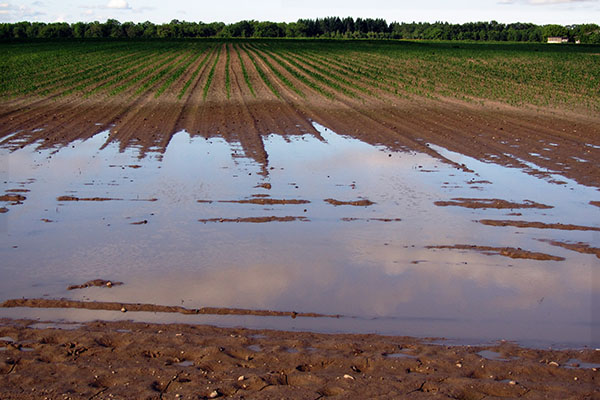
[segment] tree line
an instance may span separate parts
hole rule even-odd
[[[576,41],[600,44],[600,28],[597,24],[563,25],[538,25],[530,23],[520,23],[476,22],[460,24],[451,24],[446,22],[424,23],[387,23],[385,19],[328,17],[313,19],[301,19],[291,23],[248,20],[227,24],[220,22],[205,23],[174,20],[168,23],[156,24],[148,21],[140,23],[127,22],[121,23],[113,18],[103,22],[50,23],[32,22],[0,23],[0,40],[88,38],[129,38],[133,39],[152,38],[202,38],[211,37],[234,38],[342,38],[453,40],[533,42],[542,42],[551,36],[567,37],[571,42]]]

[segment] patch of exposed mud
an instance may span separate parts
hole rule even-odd
[[[0,304],[1,308],[27,307],[34,308],[70,308],[96,310],[103,310],[128,312],[152,312],[194,314],[229,315],[253,315],[258,316],[295,317],[320,317],[339,318],[341,315],[330,315],[314,313],[300,313],[293,311],[289,312],[268,310],[256,310],[233,308],[205,307],[197,309],[191,309],[179,306],[169,306],[150,304],[109,302],[90,302],[61,299],[12,299],[7,300]]]
[[[600,207],[600,201],[590,201],[589,204],[592,205],[597,206],[595,207]]]
[[[458,245],[449,245],[427,246],[425,247],[429,249],[448,249],[469,250],[478,251],[488,255],[499,255],[516,259],[527,259],[547,261],[564,261],[564,258],[543,253],[527,251],[520,248],[504,247],[497,247],[473,245],[456,244]]]
[[[79,285],[71,285],[66,289],[70,290],[81,289],[91,287],[103,287],[110,288],[114,286],[124,285],[123,284],[123,282],[113,281],[109,280],[95,279],[96,280],[91,280]]]
[[[435,201],[434,204],[441,207],[451,206],[455,206],[476,209],[486,209],[490,208],[497,209],[522,209],[526,208],[547,209],[553,208],[554,207],[528,200],[525,200],[521,203],[513,202],[501,199],[491,199],[469,198],[454,198],[449,201]]]
[[[219,200],[218,203],[230,203],[245,204],[268,205],[277,205],[300,204],[307,204],[311,202],[307,200],[297,199],[282,199],[260,198],[251,198],[253,199],[235,200]],[[208,202],[206,201],[198,201],[201,202]]]
[[[359,218],[349,217],[345,217],[340,219],[342,221],[348,222],[359,221],[363,221],[368,222],[372,221],[387,222],[399,222],[403,220],[399,218]]]
[[[121,169],[127,168],[136,169],[141,168],[141,165],[134,164],[130,165],[118,165],[112,164],[108,166],[114,168],[123,168]]]
[[[585,254],[589,254],[596,255],[597,258],[600,258],[600,248],[593,247],[588,244],[583,242],[571,243],[553,240],[539,239],[540,241],[548,243],[552,245],[564,248],[573,251]]]
[[[18,203],[23,201],[26,200],[26,197],[18,194],[14,194],[10,193],[5,195],[0,195],[0,201]]]
[[[14,338],[1,344],[6,347],[0,367],[0,398],[62,398],[66,389],[75,397],[87,399],[114,398],[179,398],[183,399],[238,398],[318,399],[334,393],[340,398],[425,398],[433,394],[440,397],[470,399],[493,398],[595,398],[598,393],[596,369],[560,368],[569,362],[599,363],[594,349],[576,350],[542,350],[522,348],[510,343],[491,346],[442,346],[414,338],[393,336],[325,334],[232,328],[220,328],[204,325],[134,323],[129,321],[93,322],[58,330],[55,324],[44,325],[32,320],[0,320],[0,336]],[[481,351],[494,351],[507,360],[482,360]],[[408,352],[407,357],[390,357]],[[20,347],[34,350],[23,352]]]
[[[324,199],[324,201],[335,206],[349,205],[354,206],[363,206],[365,207],[370,206],[376,203],[367,199],[363,199],[350,201],[342,201],[330,198],[326,199]]]
[[[61,196],[57,197],[57,201],[63,202],[68,201],[93,201],[97,202],[108,201],[119,201],[124,199],[116,198],[94,197],[85,198],[81,198],[73,196],[65,195],[66,196]]]
[[[579,225],[556,223],[547,223],[528,221],[499,220],[483,219],[478,221],[479,223],[490,226],[498,226],[502,227],[509,226],[521,228],[553,229],[560,230],[569,230],[592,231],[600,231],[600,227],[583,226]]]
[[[72,201],[76,202],[81,201],[99,202],[108,201],[122,201],[126,199],[119,198],[97,197],[85,197],[81,198],[75,196],[65,195],[57,197],[57,201],[63,202]],[[151,198],[149,199],[127,199],[129,201],[137,201],[154,202],[159,200],[155,198]]]
[[[26,193],[31,191],[28,189],[11,189],[4,191],[7,193]]]
[[[283,217],[271,216],[266,216],[262,217],[250,217],[228,218],[199,219],[198,221],[204,223],[208,223],[212,222],[217,223],[256,223],[279,222],[306,221],[310,221],[306,217],[300,216],[287,216]]]

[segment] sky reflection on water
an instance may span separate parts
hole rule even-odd
[[[3,191],[18,188],[30,189],[22,205],[8,205],[9,212],[0,215],[2,229],[0,298],[40,297],[151,303],[192,307],[212,306],[339,314],[358,318],[339,321],[322,320],[276,322],[276,328],[385,333],[482,339],[507,339],[531,343],[546,342],[599,346],[598,258],[553,246],[537,239],[552,239],[600,246],[599,232],[484,226],[476,221],[484,218],[566,223],[596,226],[600,209],[587,203],[598,198],[598,191],[560,177],[568,184],[557,185],[515,169],[506,168],[435,148],[439,153],[476,171],[467,174],[425,154],[391,152],[335,133],[315,124],[324,141],[309,135],[284,137],[272,134],[263,141],[270,160],[266,177],[256,162],[239,156],[237,147],[220,139],[192,139],[184,132],[176,133],[163,156],[138,158],[134,148],[120,153],[115,145],[99,150],[106,138],[105,132],[57,151],[34,151],[31,146],[11,153],[1,148]],[[425,246],[456,244],[517,247],[567,258],[563,262],[514,259],[461,250],[434,250]],[[519,202],[530,200],[555,206],[551,209],[500,210],[434,206],[433,202],[458,197],[497,198]],[[251,217],[302,216],[309,222],[231,223],[200,223],[199,219]],[[268,195],[275,199],[305,199],[309,204],[268,205],[223,203],[217,201],[250,199],[254,195]],[[124,281],[124,286],[67,291],[67,285],[98,278]],[[328,197],[344,201],[368,199],[376,203],[370,207],[334,206],[323,201]],[[98,202],[59,202],[57,196],[117,198],[121,200]],[[257,185],[271,183],[270,191]],[[492,183],[470,184],[473,179]],[[256,327],[245,318],[241,324]],[[387,223],[376,219],[401,219]],[[0,310],[1,316],[14,311]]]

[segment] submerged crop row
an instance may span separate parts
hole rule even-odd
[[[600,48],[596,46],[552,46],[537,44],[503,44],[452,42],[261,40],[226,40],[156,41],[113,41],[0,44],[5,56],[0,61],[0,96],[5,102],[30,97],[82,96],[88,98],[95,96],[135,98],[146,96],[160,99],[171,96],[176,101],[186,101],[191,97],[204,101],[232,101],[241,97],[256,99],[267,96],[300,98],[310,102],[317,97],[329,100],[360,100],[415,96],[450,97],[473,101],[491,100],[517,105],[525,104],[595,111],[600,111]]]

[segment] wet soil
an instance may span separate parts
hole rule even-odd
[[[82,284],[72,285],[68,286],[67,290],[84,289],[84,288],[93,287],[103,287],[110,288],[114,286],[124,285],[123,284],[123,282],[114,281],[99,279],[94,279],[96,280],[91,280],[86,282]]]
[[[330,198],[326,199],[324,199],[324,201],[335,206],[349,205],[354,206],[362,206],[366,207],[375,204],[375,203],[367,199],[356,200],[350,201],[342,201]]]
[[[564,261],[564,258],[543,253],[524,250],[520,248],[506,247],[499,247],[472,245],[456,244],[458,245],[448,245],[428,246],[425,248],[434,249],[448,249],[469,250],[478,251],[488,255],[499,255],[516,259],[525,259],[549,261]]]
[[[428,398],[434,396],[449,398],[538,398],[591,399],[600,395],[597,369],[572,366],[569,361],[575,359],[591,364],[600,362],[599,352],[592,350],[547,350],[525,349],[507,342],[484,346],[457,346],[437,345],[407,337],[367,335],[340,335],[223,328],[174,324],[164,325],[123,322],[94,322],[72,327],[47,325],[25,320],[1,320],[0,325],[0,342],[5,348],[0,353],[0,396],[4,399],[99,399],[120,398],[205,399],[209,398],[314,399],[327,397],[346,398]],[[490,360],[483,356],[486,351],[501,355],[499,360]],[[69,379],[55,379],[59,375]]]
[[[571,224],[553,223],[547,223],[528,221],[506,220],[499,220],[483,219],[478,221],[482,224],[490,226],[496,226],[503,227],[508,226],[522,228],[550,229],[565,230],[594,231],[600,231],[600,227],[595,227],[576,225]]]
[[[305,217],[289,216],[282,217],[272,216],[267,216],[263,217],[250,217],[228,218],[221,218],[203,219],[199,219],[199,222],[207,223],[211,222],[224,223],[232,222],[237,223],[256,223],[279,222],[307,221],[309,220]]]
[[[524,209],[528,208],[543,209],[549,209],[554,207],[547,205],[527,200],[521,203],[513,202],[500,199],[490,199],[468,198],[455,198],[449,201],[437,201],[433,203],[439,207],[454,206],[476,209],[486,209],[490,208],[497,209]]]
[[[590,246],[590,244],[581,242],[573,243],[569,243],[560,241],[552,240],[545,240],[541,239],[539,240],[559,247],[585,254],[591,254],[596,255],[597,258],[600,258],[600,248]]]
[[[217,202],[224,203],[251,204],[262,205],[276,205],[297,204],[307,204],[311,202],[307,200],[297,199],[283,199],[261,198],[251,198],[253,199],[237,200],[221,200]]]
[[[28,307],[35,308],[68,308],[94,310],[103,310],[129,312],[156,312],[169,313],[192,314],[233,315],[274,316],[280,317],[285,315],[293,318],[300,317],[325,317],[336,318],[340,315],[327,315],[315,313],[300,313],[293,311],[286,312],[282,311],[241,309],[237,308],[207,307],[192,309],[179,306],[168,306],[152,304],[128,303],[106,302],[93,302],[79,301],[64,299],[11,299],[0,303],[0,308]]]

